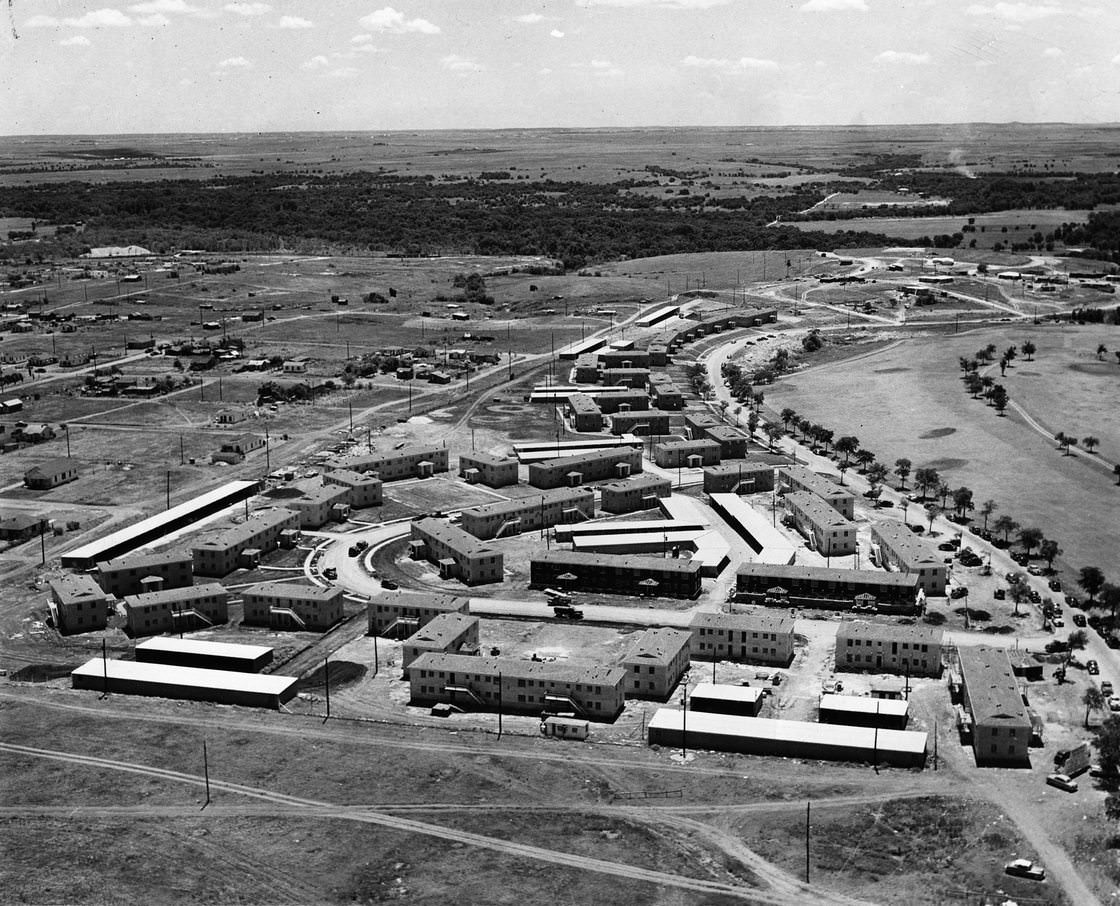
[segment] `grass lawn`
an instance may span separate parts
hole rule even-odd
[[[776,411],[787,406],[841,434],[853,434],[883,462],[892,465],[899,456],[911,459],[914,468],[936,467],[950,486],[972,488],[977,502],[990,498],[1022,525],[1037,526],[1063,546],[1066,562],[1075,567],[1095,563],[1106,569],[1115,562],[1115,534],[1100,530],[1114,506],[1115,484],[1107,474],[1076,458],[1059,455],[1052,440],[1042,437],[1013,415],[1002,419],[982,401],[970,399],[961,384],[958,360],[991,342],[1001,349],[1033,337],[1044,361],[1055,347],[1087,351],[1093,362],[1100,329],[1020,325],[905,342],[857,360],[826,365],[797,374],[767,389],[767,404]],[[1104,438],[1115,436],[1115,382],[1102,375],[1090,389],[1081,390],[1078,420],[1070,418],[1060,430],[1100,436],[1105,457]],[[1047,389],[1052,398],[1033,403],[1029,391],[1021,403],[1045,422],[1052,412],[1069,410],[1071,390]],[[1014,382],[1040,387],[1046,381],[1016,374],[1008,381],[1013,400],[1016,396]],[[1011,372],[1029,372],[1042,365],[1020,361]],[[1066,368],[1082,382],[1091,375]]]

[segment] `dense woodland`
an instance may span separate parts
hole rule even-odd
[[[595,262],[675,253],[753,249],[868,247],[900,242],[873,231],[803,232],[773,222],[805,219],[800,214],[839,186],[823,181],[781,195],[711,197],[700,188],[671,190],[669,197],[640,191],[658,183],[629,180],[606,184],[511,180],[496,171],[487,179],[442,179],[377,172],[330,175],[259,174],[246,177],[100,184],[78,182],[0,188],[0,213],[59,224],[85,222],[85,233],[41,241],[11,243],[0,255],[14,261],[79,253],[89,246],[136,243],[160,252],[187,247],[229,252],[284,249],[341,253],[375,251],[412,256],[439,254],[519,254],[549,256],[571,270]],[[971,178],[956,173],[877,170],[877,188],[900,188],[951,199],[947,213],[965,215],[1018,208],[1087,208],[1120,203],[1120,176],[1105,174],[1046,175],[994,174]],[[1110,260],[1120,260],[1117,212],[1100,212],[1084,226],[1071,225],[1038,240],[1085,246]],[[811,215],[841,221],[850,216],[926,214],[929,209],[894,207]],[[951,236],[927,244],[955,246],[962,237]]]
[[[449,253],[542,255],[561,260],[568,269],[594,262],[684,252],[771,248],[873,246],[892,241],[883,235],[858,232],[804,233],[790,227],[766,227],[777,217],[809,206],[822,197],[814,192],[753,198],[737,211],[701,210],[629,191],[635,184],[537,183],[468,180],[456,182],[378,174],[353,174],[344,176],[307,177],[294,184],[289,176],[267,175],[206,181],[174,181],[103,184],[68,183],[0,189],[0,211],[49,223],[85,222],[84,235],[59,241],[84,246],[129,242],[160,251],[188,247],[222,250],[328,247],[338,250],[372,249],[412,256]],[[25,251],[32,256],[48,254],[47,248],[30,246]]]

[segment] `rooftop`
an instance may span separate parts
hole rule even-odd
[[[74,459],[65,457],[60,457],[47,460],[29,468],[24,475],[29,476],[53,476],[77,469],[79,465],[78,461]]]
[[[912,568],[923,565],[942,566],[943,560],[928,541],[915,535],[910,529],[898,522],[888,521],[873,525],[873,536],[878,538],[893,551],[896,556],[903,560]]]
[[[215,582],[147,592],[143,592],[132,595],[125,596],[124,603],[126,608],[148,606],[157,604],[187,602],[191,600],[220,594],[229,595],[228,590],[221,584]]]
[[[551,550],[532,558],[535,562],[570,565],[574,568],[582,566],[625,568],[655,572],[672,572],[686,574],[697,573],[702,569],[699,561],[647,556],[620,555],[616,556],[586,552],[555,550]]]
[[[496,455],[484,452],[461,453],[460,460],[471,463],[479,463],[494,466],[507,466],[511,464],[516,464],[516,460],[509,457]]]
[[[776,579],[798,579],[808,581],[858,584],[884,585],[918,589],[919,578],[916,574],[871,570],[844,569],[797,565],[746,563],[739,568],[738,573],[746,575],[759,575]]]
[[[313,585],[296,584],[291,582],[272,581],[253,585],[243,590],[243,594],[253,594],[284,597],[292,599],[308,601],[327,601],[341,595],[341,589],[336,587],[324,587]]]
[[[248,660],[254,660],[273,651],[272,647],[209,641],[196,639],[181,639],[173,637],[153,637],[137,644],[135,649],[142,650],[225,658],[242,658]]]
[[[582,488],[558,488],[539,493],[467,508],[461,512],[480,517],[522,512],[555,503],[584,500],[590,502],[594,499],[592,489]]]
[[[278,507],[255,511],[243,523],[225,528],[209,538],[202,538],[194,545],[194,549],[205,549],[210,548],[223,549],[249,540],[262,531],[294,518],[298,519],[298,514],[287,508]]]
[[[452,643],[473,626],[478,623],[478,618],[457,612],[444,612],[435,617],[405,641],[404,645],[416,645],[427,644],[442,647]]]
[[[973,718],[976,724],[995,721],[1008,722],[1030,726],[1029,717],[1007,653],[1005,649],[986,646],[960,646],[958,650],[962,676]]]
[[[348,469],[336,469],[326,473],[324,478],[329,478],[334,482],[344,486],[348,486],[370,484],[380,484],[380,479],[368,474],[358,472]]]
[[[168,550],[166,551],[141,553],[103,561],[96,564],[97,569],[105,572],[126,569],[147,569],[171,563],[191,563],[191,556],[188,550]]]
[[[447,545],[461,555],[479,555],[485,553],[493,553],[495,549],[458,527],[443,520],[432,517],[426,517],[412,523],[413,527],[429,535],[435,539]]]
[[[793,619],[786,616],[774,615],[767,613],[749,613],[698,612],[693,615],[690,625],[693,629],[701,627],[746,632],[763,632],[785,634],[793,632],[795,624]]]
[[[671,480],[651,473],[642,473],[629,478],[613,481],[600,485],[600,492],[608,491],[613,493],[631,491],[657,487],[671,487]]]
[[[698,698],[703,699],[753,704],[763,695],[763,686],[747,686],[727,684],[700,683],[691,690],[688,697],[693,701]]]
[[[861,714],[877,714],[894,717],[903,717],[909,714],[909,703],[905,700],[871,698],[866,696],[826,694],[820,698],[819,707],[821,711],[828,710],[844,711]]]
[[[67,574],[50,581],[50,586],[55,596],[63,606],[86,600],[106,600],[106,594],[91,576],[83,574]]]
[[[730,474],[761,472],[773,472],[775,468],[774,464],[752,460],[726,462],[704,468],[704,474],[709,474],[715,476]]]
[[[915,642],[940,645],[944,635],[943,631],[932,627],[915,625],[907,626],[890,623],[874,623],[869,621],[858,620],[843,622],[838,629],[837,641],[847,638],[888,642],[897,641]]]
[[[715,440],[705,439],[675,441],[659,443],[655,446],[655,450],[671,451],[682,450],[686,450],[719,449],[719,444]]]
[[[841,498],[846,498],[854,496],[849,490],[838,485],[826,477],[804,466],[782,466],[779,473],[801,485],[806,489],[826,500]]]
[[[816,494],[803,491],[785,494],[784,499],[788,506],[795,508],[818,527],[845,528],[855,531],[854,523],[842,516],[837,510]]]
[[[411,664],[410,671],[431,670],[496,677],[500,673],[504,678],[517,679],[523,678],[549,679],[557,682],[612,686],[622,683],[626,675],[625,669],[620,666],[578,661],[556,662],[534,661],[511,657],[496,657],[449,654],[432,652],[423,654]]]
[[[112,680],[152,683],[162,686],[178,686],[198,689],[233,690],[261,694],[282,695],[298,682],[298,678],[281,675],[175,666],[159,663],[93,658],[72,672],[72,676],[80,676],[99,679],[106,675]]]
[[[641,659],[644,662],[654,661],[667,666],[685,649],[690,645],[691,633],[685,630],[662,628],[655,628],[641,631],[621,660],[624,664]]]

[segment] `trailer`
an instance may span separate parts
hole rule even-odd
[[[550,716],[543,719],[540,726],[541,734],[548,737],[564,739],[586,740],[589,735],[589,721],[572,718],[554,716]]]

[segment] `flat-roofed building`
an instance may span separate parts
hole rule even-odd
[[[603,385],[636,388],[646,387],[649,381],[649,368],[606,368],[601,370],[601,377]]]
[[[829,760],[887,764],[909,768],[919,768],[925,765],[928,736],[925,732],[892,730],[760,717],[744,717],[689,710],[686,717],[679,709],[659,708],[647,726],[649,744],[678,748],[685,742],[689,748],[816,760]]]
[[[219,450],[211,455],[211,463],[224,462],[230,464],[241,463],[249,453],[266,446],[266,438],[253,434],[243,434],[236,438],[222,443]]]
[[[650,399],[645,390],[605,389],[593,395],[595,400],[602,413],[609,414],[636,411],[644,411],[650,408]]]
[[[705,439],[707,429],[724,424],[707,410],[695,410],[684,413],[684,423],[690,438],[696,440]]]
[[[660,499],[669,497],[671,493],[671,483],[669,479],[647,473],[635,477],[607,483],[600,487],[602,509],[607,513],[620,514],[649,509],[657,507]]]
[[[128,634],[134,638],[176,631],[191,631],[227,622],[230,593],[222,584],[213,582],[128,595],[123,598],[123,606],[126,616]]]
[[[346,469],[337,469],[325,473],[323,477],[324,484],[341,487],[347,491],[346,503],[352,508],[359,509],[382,505],[383,501],[383,490],[381,480],[374,476]]]
[[[669,698],[690,663],[690,648],[691,634],[685,630],[659,628],[640,631],[625,654],[620,659],[620,664],[627,671],[626,692],[627,697],[642,698],[664,701]]]
[[[688,696],[688,708],[693,711],[714,713],[745,717],[756,717],[761,711],[764,702],[763,685],[748,686],[725,684],[701,683],[692,689]]]
[[[982,646],[958,646],[963,702],[971,717],[971,735],[976,764],[981,765],[1029,766],[1029,745],[1032,733],[1032,722],[1005,648]]]
[[[468,585],[499,583],[504,580],[504,561],[502,552],[485,544],[471,534],[445,521],[430,516],[411,523],[410,555],[415,559],[426,559],[438,567],[441,579],[457,579]]]
[[[172,550],[155,553],[142,553],[111,560],[103,561],[97,564],[97,581],[104,591],[118,597],[154,590],[186,587],[193,584],[193,562],[190,552],[183,550]]]
[[[736,579],[736,594],[739,599],[753,603],[769,603],[787,607],[792,606],[850,611],[854,606],[871,607],[882,612],[915,613],[923,597],[917,576],[876,570],[856,570],[770,563],[746,563],[739,568]]]
[[[478,482],[494,488],[516,485],[519,480],[519,465],[516,459],[498,456],[487,453],[472,453],[462,454],[459,459],[459,476],[465,478],[469,484]]]
[[[650,374],[650,386],[649,390],[651,398],[655,407],[665,411],[681,411],[684,406],[684,395],[680,388],[669,375],[662,372],[656,372]]]
[[[906,730],[909,717],[909,703],[903,700],[877,699],[863,696],[826,694],[820,698],[818,718],[821,723],[839,724],[847,726],[870,727],[894,730]]]
[[[835,509],[816,495],[805,492],[792,492],[784,495],[783,500],[788,516],[802,534],[812,541],[813,547],[820,554],[831,557],[854,554],[857,549],[857,527],[855,523],[844,517]]]
[[[408,678],[408,667],[423,653],[436,653],[477,655],[479,647],[479,622],[478,618],[455,612],[437,615],[402,643],[402,664],[404,671],[404,677]]]
[[[775,467],[770,463],[748,460],[725,463],[704,468],[703,473],[703,490],[708,494],[717,493],[747,494],[774,490]]]
[[[854,519],[854,495],[846,488],[841,487],[829,479],[803,466],[784,465],[779,467],[778,474],[782,492],[800,491],[814,494],[823,500],[848,520]]]
[[[193,569],[196,575],[222,578],[240,566],[253,567],[259,560],[259,555],[274,550],[279,546],[281,533],[287,530],[300,530],[300,514],[290,509],[278,507],[253,512],[243,523],[226,528],[209,537],[197,542],[192,549]],[[257,554],[245,554],[255,550]]]
[[[453,654],[424,653],[411,663],[409,673],[412,705],[449,703],[467,710],[503,710],[538,715],[548,714],[571,715],[597,721],[612,721],[624,708],[626,671],[618,666],[575,661],[542,662],[513,657],[477,657]]]
[[[603,370],[618,369],[648,369],[650,362],[649,351],[631,348],[622,350],[603,350],[598,353],[598,364]]]
[[[371,599],[367,607],[368,634],[396,638],[405,638],[423,627],[434,618],[443,614],[454,613],[467,615],[469,611],[469,602],[467,598],[447,595],[397,593],[392,595],[382,595]]]
[[[624,478],[642,471],[642,452],[640,447],[619,446],[613,449],[607,449],[533,463],[529,465],[528,483],[534,487],[545,489],[576,486],[595,481]]]
[[[572,366],[572,376],[576,382],[590,384],[599,382],[599,369],[597,355],[590,353],[578,357],[574,362]]]
[[[546,587],[589,592],[694,599],[701,593],[702,566],[698,561],[651,556],[625,556],[557,550],[551,550],[531,559],[531,587]]]
[[[907,626],[859,621],[851,621],[841,624],[836,636],[835,665],[837,670],[874,672],[936,677],[942,673],[942,630],[924,626]]]
[[[699,439],[659,443],[654,446],[654,461],[660,468],[697,468],[718,464],[721,459],[721,448],[719,443],[706,439]]]
[[[616,413],[610,417],[610,432],[615,435],[630,434],[641,436],[662,436],[670,433],[670,423],[668,414],[654,412],[650,410],[643,410]]]
[[[467,508],[461,512],[461,528],[478,539],[487,540],[550,527],[554,525],[569,524],[595,518],[594,492],[589,488],[557,488],[544,493]]]
[[[107,625],[107,594],[89,575],[72,574],[62,576],[49,582],[55,626],[61,635],[67,635],[105,629]]]
[[[316,529],[330,522],[348,518],[350,492],[344,487],[332,484],[325,485],[303,491],[302,496],[285,500],[285,505],[300,514],[300,529]]]
[[[575,430],[579,432],[597,432],[602,430],[603,424],[603,414],[596,402],[588,395],[581,393],[575,393],[568,397],[568,410]]]
[[[749,443],[749,439],[746,433],[736,427],[721,424],[705,428],[704,433],[706,438],[719,444],[721,460],[732,459],[743,459],[747,454]]]
[[[33,466],[24,473],[24,483],[27,488],[34,490],[48,490],[63,484],[77,479],[79,472],[79,466],[76,460],[69,458],[53,458]]]
[[[218,642],[189,638],[155,637],[136,644],[135,657],[139,662],[212,669],[258,672],[272,662],[274,652],[272,647]]]
[[[605,346],[606,342],[604,339],[596,337],[590,337],[579,341],[574,341],[566,346],[557,351],[557,357],[562,360],[576,360],[579,356],[591,353]]]
[[[242,595],[244,612],[243,623],[247,625],[267,626],[274,629],[293,630],[326,631],[343,618],[343,590],[338,587],[324,587],[286,582],[274,581],[253,585],[243,591]]]
[[[749,546],[758,562],[769,564],[791,564],[795,561],[798,549],[790,539],[771,523],[771,517],[765,515],[735,494],[711,493],[709,497],[712,508]]]
[[[945,596],[948,577],[947,567],[939,553],[930,543],[918,537],[903,524],[894,521],[872,524],[872,542],[877,546],[883,565],[888,564],[900,572],[916,575],[926,596]]]
[[[273,674],[261,674],[229,670],[218,670],[176,666],[160,663],[93,658],[72,672],[72,687],[76,689],[167,698],[276,709],[294,697],[298,688],[298,678]]]
[[[363,473],[374,473],[383,482],[414,478],[423,478],[448,471],[448,451],[446,447],[434,446],[409,446],[398,450],[357,455],[330,461],[331,468],[346,469]]]
[[[695,657],[714,660],[728,660],[788,667],[794,657],[794,620],[788,616],[765,613],[754,614],[715,612],[698,612],[693,616],[690,626],[692,634],[691,652]]]

